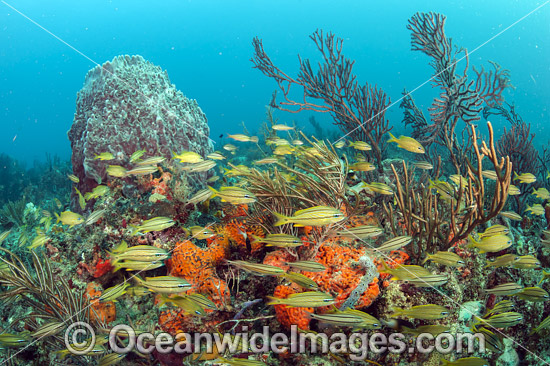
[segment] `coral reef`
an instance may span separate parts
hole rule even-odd
[[[154,156],[172,157],[172,151],[192,150],[206,156],[212,149],[208,136],[209,130],[205,116],[196,101],[188,99],[170,83],[166,72],[139,56],[126,56],[116,56],[112,61],[96,67],[88,72],[83,87],[78,93],[74,120],[68,135],[71,143],[73,172],[80,180],[77,186],[81,192],[86,192],[107,179],[104,162],[94,159],[96,155],[107,152],[113,153],[114,157],[108,164],[129,167],[129,159],[134,152],[143,149],[147,151],[143,158]]]

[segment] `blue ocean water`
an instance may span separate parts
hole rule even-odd
[[[410,50],[410,32],[406,29],[407,21],[416,11],[435,11],[447,16],[446,33],[454,42],[470,50],[470,64],[489,66],[488,61],[495,61],[510,70],[513,88],[506,92],[506,101],[516,105],[517,112],[532,125],[538,145],[548,144],[550,133],[549,101],[550,92],[550,7],[543,1],[492,1],[477,2],[389,1],[379,2],[355,1],[209,1],[113,1],[94,0],[64,1],[0,0],[0,152],[28,162],[44,159],[46,152],[69,158],[70,148],[66,133],[72,123],[77,92],[81,87],[88,70],[121,54],[138,54],[167,70],[171,81],[189,98],[196,99],[208,118],[213,139],[222,133],[242,132],[241,121],[253,132],[265,118],[265,107],[276,87],[275,83],[253,68],[249,60],[253,52],[251,42],[254,35],[262,38],[266,50],[276,64],[291,76],[298,72],[298,54],[318,61],[319,54],[308,36],[318,28],[333,32],[344,39],[344,54],[355,61],[355,71],[360,82],[367,82],[381,86],[394,102],[400,98],[403,88],[411,90],[425,82],[432,74],[427,56]],[[413,94],[418,104],[425,111],[436,94],[429,82]],[[397,104],[388,110],[387,116],[398,131],[402,129],[402,113]],[[308,127],[309,111],[295,115],[279,113],[280,120],[294,120],[301,126]],[[317,115],[325,127],[332,126],[329,115]],[[541,8],[522,19],[540,5]],[[504,126],[496,124],[497,131]]]

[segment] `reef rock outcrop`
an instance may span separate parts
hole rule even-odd
[[[206,117],[195,100],[188,99],[171,83],[166,72],[139,56],[116,56],[112,61],[96,67],[88,72],[83,87],[78,93],[74,121],[67,135],[71,143],[73,172],[80,180],[78,186],[81,192],[86,192],[107,178],[105,170],[107,165],[119,165],[130,168],[129,158],[136,150],[147,150],[143,157],[160,156],[171,158],[171,151],[192,150],[204,156],[213,151]],[[114,159],[108,162],[96,160],[94,156],[108,151],[114,155]]]

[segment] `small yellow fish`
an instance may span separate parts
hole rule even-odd
[[[80,208],[82,211],[84,210],[86,206],[86,202],[84,197],[79,190],[75,187],[74,188],[78,196],[78,200]]]
[[[536,177],[531,173],[523,173],[520,175],[517,174],[517,172],[514,172],[514,179],[512,180],[518,180],[522,183],[528,184],[533,183],[536,181]]]
[[[458,186],[462,186],[463,188],[467,188],[469,183],[467,179],[462,176],[458,174],[453,175],[449,176],[449,178],[454,184]]]
[[[484,170],[480,173],[482,173],[482,176],[490,180],[496,181],[498,178],[496,171],[492,170]]]
[[[319,289],[317,283],[305,275],[293,272],[289,272],[282,275],[282,277],[283,277],[292,282],[293,282],[302,287],[309,290],[315,290]]]
[[[138,166],[146,166],[155,165],[155,166],[162,163],[166,160],[166,158],[162,156],[153,156],[140,161],[135,163]]]
[[[84,220],[82,216],[76,213],[69,211],[65,211],[60,214],[54,213],[57,218],[57,223],[61,222],[64,225],[68,225],[71,227],[81,224],[85,221]]]
[[[486,289],[485,292],[489,294],[493,294],[497,296],[501,296],[512,295],[519,293],[523,288],[523,286],[518,284],[514,282],[508,282],[510,283],[506,283],[502,284],[490,289]]]
[[[538,198],[540,198],[544,200],[550,200],[550,193],[546,188],[542,187],[537,190],[534,188],[533,187],[533,192],[532,194],[536,196]]]
[[[50,238],[43,234],[38,234],[33,240],[30,246],[26,247],[29,249],[34,249],[38,247],[43,246],[46,242],[50,240]]]
[[[501,211],[499,214],[504,217],[514,221],[522,221],[523,217],[522,219],[521,215],[520,215],[513,211]]]
[[[74,184],[79,183],[79,179],[76,175],[72,174],[68,174],[68,176],[69,180],[71,180]]]
[[[448,282],[448,276],[444,275],[431,274],[429,275],[424,275],[417,277],[411,277],[403,282],[409,284],[419,287],[434,287],[443,285]]]
[[[429,170],[433,169],[433,165],[430,163],[426,161],[420,161],[418,162],[414,162],[413,164],[416,168],[424,170]]]
[[[133,277],[137,279],[137,280],[140,285],[147,288],[151,291],[159,293],[169,294],[174,293],[180,293],[186,291],[192,286],[189,282],[182,278],[170,276],[146,277],[144,281],[141,277],[137,275]]]
[[[282,124],[274,124],[276,125],[272,125],[272,129],[276,131],[284,131],[293,130],[294,128],[294,127]]]
[[[540,269],[541,264],[539,260],[535,257],[532,255],[523,255],[525,256],[520,256],[513,264],[514,269],[515,268],[522,269]]]
[[[127,169],[119,165],[110,165],[106,168],[106,172],[109,176],[121,178],[121,177],[125,177],[127,174]]]
[[[111,257],[111,262],[113,265],[122,260],[126,260],[140,262],[145,262],[162,261],[170,258],[170,254],[167,250],[149,245],[141,245],[135,246],[128,248],[127,244],[124,240],[120,245],[114,249],[109,253]]]
[[[275,266],[258,263],[254,263],[241,260],[234,261],[228,260],[227,262],[233,265],[250,273],[263,276],[266,275],[272,275],[277,276],[282,275],[285,273],[283,269],[279,267]]]
[[[131,285],[125,281],[109,288],[104,291],[99,298],[99,302],[105,302],[112,301],[116,302],[118,298],[122,296],[126,293],[126,289]]]
[[[214,152],[207,155],[207,158],[213,160],[223,160],[227,158],[219,152]]]
[[[130,163],[134,163],[136,162],[145,154],[146,150],[137,150],[139,151],[135,151],[130,157],[129,161]]]
[[[526,206],[528,207],[524,210],[526,211],[530,211],[531,213],[531,214],[540,216],[545,214],[545,210],[543,206],[540,204],[534,204],[531,206]]]
[[[385,242],[380,246],[374,249],[374,250],[379,252],[388,251],[398,250],[407,245],[411,243],[413,238],[410,236],[397,236]]]
[[[497,235],[483,238],[479,241],[476,241],[470,234],[469,239],[469,243],[468,247],[475,247],[480,249],[480,253],[493,252],[498,252],[507,248],[511,246],[512,242],[511,238],[505,235]]]
[[[357,162],[349,166],[349,168],[355,171],[361,171],[368,172],[376,169],[376,168],[372,163],[368,162]]]
[[[510,185],[508,191],[508,195],[512,196],[516,195],[520,195],[521,193],[521,191],[518,187],[514,185]]]
[[[11,229],[5,231],[0,234],[0,244],[10,235],[11,231]]]
[[[53,321],[55,322],[50,322],[43,325],[38,328],[33,332],[32,331],[31,336],[34,338],[41,338],[46,337],[53,336],[61,332],[66,326],[64,322],[59,322]]]
[[[126,171],[125,176],[129,176],[133,175],[138,176],[142,176],[155,173],[158,171],[158,166],[154,165],[139,165],[134,168]]]
[[[285,248],[295,247],[303,245],[302,241],[299,237],[291,235],[285,234],[268,234],[264,239],[255,235],[252,235],[254,239],[253,243],[264,243],[268,246],[274,246],[278,247]]]
[[[214,193],[210,198],[220,197],[223,202],[229,202],[235,205],[252,203],[257,201],[255,195],[243,188],[237,187],[221,187],[219,191],[209,186],[208,188]]]
[[[523,315],[519,313],[515,312],[503,312],[505,313],[495,314],[486,319],[475,316],[474,317],[476,321],[473,325],[475,326],[480,324],[484,326],[488,325],[495,328],[504,328],[514,326],[520,323],[523,319]]]
[[[317,320],[322,323],[340,326],[356,327],[364,321],[359,317],[351,313],[339,311],[332,313],[322,314],[308,313],[309,318]]]
[[[422,325],[424,326],[419,326],[413,329],[405,326],[402,326],[402,331],[400,331],[404,334],[411,334],[417,336],[424,333],[428,333],[434,335],[432,336],[436,336],[442,333],[446,333],[451,331],[449,326],[439,325]]]
[[[242,134],[233,134],[235,135],[228,134],[227,137],[235,140],[241,142],[250,142],[257,143],[258,141],[258,137],[256,136],[249,136]]]
[[[169,302],[177,306],[183,310],[185,314],[191,315],[202,316],[200,317],[206,316],[206,313],[203,307],[202,307],[197,303],[186,296],[177,296],[169,297],[163,293],[160,297],[160,305],[162,305]]]
[[[550,297],[547,291],[539,287],[528,287],[524,288],[519,292],[514,295],[524,300],[534,302],[540,302],[547,301]]]
[[[195,193],[195,195],[188,200],[187,203],[194,204],[202,203],[203,202],[209,199],[213,194],[213,192],[209,189],[202,189]]]
[[[192,238],[198,239],[201,240],[208,239],[213,237],[217,234],[210,229],[206,227],[197,226],[193,226],[189,228]]]
[[[384,229],[377,226],[371,225],[362,225],[360,226],[343,229],[340,231],[336,232],[336,235],[348,238],[355,239],[360,239],[372,238],[380,235],[384,233]]]
[[[256,165],[273,164],[278,162],[279,161],[277,157],[270,157],[255,161],[254,162],[255,166]]]
[[[372,150],[372,146],[367,143],[363,141],[356,141],[354,142],[349,142],[349,147],[351,147],[357,150],[362,151],[368,151]]]
[[[187,294],[186,297],[195,302],[205,309],[216,310],[217,310],[217,307],[215,303],[203,295],[197,293],[193,293],[191,294]]]
[[[295,150],[296,149],[292,147],[287,145],[280,145],[282,146],[277,146],[273,152],[274,155],[279,155],[277,156],[286,155],[292,155],[292,154]]]
[[[416,319],[429,320],[435,320],[444,318],[450,315],[449,309],[440,305],[429,304],[427,305],[422,305],[414,306],[409,309],[404,309],[397,307],[393,309],[393,313],[389,317],[404,317]]]
[[[112,153],[108,152],[103,152],[105,153],[96,154],[94,160],[98,159],[102,161],[112,160],[114,159],[114,155]]]
[[[404,136],[399,136],[401,137],[397,138],[390,133],[389,132],[390,138],[387,142],[396,142],[398,147],[414,153],[421,153],[421,154],[425,153],[425,150],[421,144],[413,138]]]
[[[375,182],[371,183],[367,183],[363,182],[363,186],[369,190],[376,193],[384,195],[393,195],[393,191],[389,186],[384,183]]]
[[[543,319],[539,325],[530,332],[530,335],[533,334],[537,333],[544,329],[547,329],[550,325],[550,315]]]
[[[309,291],[311,292],[295,293],[290,295],[284,299],[275,297],[267,296],[268,300],[267,305],[285,305],[291,307],[317,307],[328,306],[334,304],[335,300],[333,297],[328,294],[321,292],[313,291]]]
[[[190,151],[186,151],[179,153],[179,154],[173,151],[172,154],[173,155],[172,159],[177,160],[181,163],[198,163],[204,160],[201,155],[195,152]]]
[[[494,305],[491,309],[488,309],[484,316],[484,318],[491,315],[496,314],[508,312],[513,310],[515,306],[513,302],[509,300],[502,300]]]
[[[93,212],[86,218],[85,223],[87,225],[95,224],[100,218],[102,218],[107,211],[106,209],[101,209],[103,210],[97,210]]]
[[[233,153],[237,150],[237,147],[235,145],[229,144],[227,144],[223,146],[223,149],[229,151]]]
[[[142,225],[129,225],[133,228],[132,235],[137,235],[141,233],[145,234],[152,231],[161,231],[171,227],[175,225],[175,221],[167,217],[156,217],[151,219],[143,221]]]
[[[87,200],[95,199],[103,196],[109,192],[110,190],[111,189],[107,186],[103,185],[98,185],[90,192],[85,193],[84,198]]]
[[[193,163],[183,167],[182,170],[190,172],[204,172],[209,170],[215,167],[216,166],[216,162],[212,160],[206,160],[197,163]]]
[[[407,281],[412,279],[414,280],[420,278],[424,276],[428,276],[432,275],[430,271],[423,267],[416,265],[399,265],[394,268],[390,268],[385,261],[382,261],[383,269],[379,270],[379,273],[388,273],[392,275],[391,280],[396,280]]]
[[[447,266],[457,267],[458,266],[463,266],[465,263],[460,256],[454,253],[446,251],[439,251],[431,255],[428,252],[427,256],[422,263],[423,265],[427,260],[432,260],[433,262]]]
[[[298,261],[296,262],[285,262],[285,265],[307,272],[322,272],[326,270],[326,268],[323,264],[313,261]]]
[[[337,141],[334,145],[335,148],[340,149],[344,147],[346,142],[346,140],[342,139],[341,139]]]
[[[302,146],[304,144],[303,141],[299,140],[300,139],[296,139],[292,141],[292,144],[296,146]]]
[[[482,238],[485,237],[489,237],[497,235],[505,235],[509,233],[509,228],[503,225],[497,224],[495,224],[486,229],[483,233],[478,233],[478,236]]]
[[[494,268],[507,266],[512,264],[519,259],[519,256],[515,254],[505,254],[496,258],[492,261],[487,261],[485,268],[492,267],[496,267]]]
[[[113,272],[116,272],[121,269],[125,269],[127,271],[141,271],[139,272],[155,269],[164,266],[164,262],[162,260],[148,261],[124,260],[114,262],[113,264]]]
[[[290,223],[294,224],[295,227],[314,226],[322,226],[339,222],[345,219],[345,215],[339,210],[335,208],[326,206],[316,206],[309,208],[300,210],[295,212],[293,216],[286,216],[278,213],[274,213],[278,221],[273,226],[279,226]]]
[[[16,334],[8,333],[4,333],[0,334],[0,345],[7,347],[21,347],[26,345],[29,341],[29,339],[21,334],[20,335]]]

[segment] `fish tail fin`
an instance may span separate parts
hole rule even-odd
[[[451,363],[451,362],[445,359],[441,359],[442,364],[443,366],[448,365],[452,364]]]
[[[139,230],[138,226],[134,225],[129,225],[132,229],[132,231],[130,235],[133,236],[138,235],[136,234],[140,231]]]
[[[277,222],[273,225],[276,226],[280,226],[285,224],[289,222],[288,219],[288,217],[278,213],[274,212],[275,218],[276,216]]]
[[[421,265],[424,265],[430,258],[429,254],[428,253],[426,257],[421,263]]]
[[[54,213],[57,219],[56,223],[59,223],[60,221],[60,215],[58,213]]]
[[[144,281],[145,282],[137,273],[133,278],[135,279],[138,284],[138,285],[143,286]]]
[[[390,136],[390,139],[386,142],[397,142],[397,138],[390,132],[388,132]]]
[[[210,198],[210,199],[216,197],[218,195],[218,191],[212,187],[210,186],[207,187],[213,192],[213,194]]]
[[[258,143],[259,139],[258,136],[251,136],[250,139],[250,141],[254,143]]]
[[[267,301],[266,305],[277,305],[281,304],[281,301],[282,299],[275,297],[271,296],[267,296],[268,302]]]
[[[391,307],[392,315],[391,313],[390,317],[394,317],[399,316],[403,313],[404,310],[402,308],[398,307],[393,307],[392,309]]]
[[[348,141],[349,145],[347,146],[351,147],[355,146],[355,145],[352,141]]]
[[[121,268],[122,270],[122,264],[117,261],[119,260],[114,260],[116,261],[112,261],[111,264],[113,268],[113,270],[112,272],[114,273],[120,270]]]
[[[252,234],[250,235],[254,238],[253,239],[251,243],[255,243],[260,242],[265,238],[262,238],[256,235]]]
[[[381,273],[388,273],[389,269],[390,271],[391,269],[388,265],[384,260],[381,260],[383,268],[382,271],[378,271]]]
[[[514,176],[513,180],[517,180],[519,177],[519,176],[515,170],[514,172]]]
[[[187,237],[191,235],[190,229],[189,231],[187,228],[182,228],[183,231],[186,236]]]
[[[474,236],[470,235],[468,237],[468,243],[467,247],[470,248],[476,247],[475,246],[479,243],[472,237]]]

